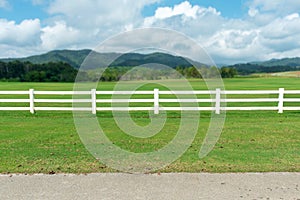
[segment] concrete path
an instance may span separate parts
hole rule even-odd
[[[135,199],[153,199],[157,200],[164,199],[215,199],[228,199],[232,200],[237,199],[277,199],[300,200],[300,173],[257,173],[235,174],[207,174],[203,173],[199,174],[177,173],[171,174],[159,174],[145,175],[139,174],[135,175],[125,174],[100,174],[78,175],[0,175],[0,200],[11,199],[53,199],[57,200],[64,199],[126,199],[130,200]]]

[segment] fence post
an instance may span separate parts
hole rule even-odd
[[[159,89],[154,89],[154,114],[159,114]]]
[[[92,103],[91,101],[92,105],[92,114],[96,114],[97,110],[95,109],[97,109],[96,104],[96,89],[92,89],[91,92],[91,97]]]
[[[278,103],[278,113],[283,113],[284,99],[284,88],[279,88],[279,92]]]
[[[216,90],[216,94],[215,101],[216,99],[215,108],[215,112],[216,114],[220,114],[220,110],[221,98],[221,91],[218,87]]]
[[[30,113],[34,114],[35,113],[34,106],[34,89],[30,89],[29,92],[29,97],[30,109]]]

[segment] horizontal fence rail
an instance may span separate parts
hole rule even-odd
[[[33,89],[26,91],[0,91],[0,111],[29,111],[33,113],[37,111],[87,111],[96,114],[97,111],[153,111],[155,115],[162,111],[212,111],[219,115],[221,111],[232,111],[237,110],[244,111],[267,110],[274,110],[281,114],[285,110],[289,111],[300,110],[300,90],[285,90],[283,87],[276,90],[224,90],[218,89],[211,91],[161,91],[157,88],[152,91],[96,91],[96,88],[89,91],[36,91]],[[242,103],[253,103],[253,105],[239,106],[235,106]],[[27,104],[21,107],[15,106],[10,106],[16,103],[19,104]],[[165,106],[161,104],[181,104],[174,106]],[[47,104],[48,107],[38,106],[39,102],[41,104]],[[293,105],[285,106],[284,103],[293,103]],[[272,103],[275,105],[264,105],[264,103]],[[258,97],[262,95],[270,95],[267,97]],[[113,94],[119,98],[112,98]],[[124,94],[128,98],[121,98]],[[138,98],[140,94],[144,98]],[[232,102],[234,106],[228,106]],[[262,103],[258,106],[254,103]],[[74,104],[66,106],[62,104]],[[80,108],[79,104],[85,105]],[[132,103],[136,103],[133,107]],[[190,102],[192,106],[188,106]],[[299,106],[295,106],[298,102]],[[60,104],[64,106],[56,106]],[[118,103],[122,105],[119,107]],[[135,106],[142,104],[142,106]],[[65,98],[59,98],[63,96]]]

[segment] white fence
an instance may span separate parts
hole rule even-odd
[[[93,89],[90,91],[35,91],[31,89],[28,91],[0,91],[0,110],[4,111],[5,110],[14,111],[27,110],[32,113],[43,110],[52,111],[88,111],[94,114],[98,111],[145,111],[153,110],[155,114],[159,114],[159,111],[163,110],[168,111],[180,111],[184,110],[193,111],[214,111],[217,115],[222,111],[245,110],[274,110],[281,114],[285,110],[300,110],[300,90],[284,90],[284,88],[280,88],[279,90],[257,90],[259,91],[249,90],[245,91],[229,90],[223,91],[219,89],[212,91],[159,91],[159,89],[155,89],[152,91],[97,91]],[[124,107],[102,106],[97,106],[97,103],[152,103],[152,107],[138,107],[130,106]],[[109,99],[97,98],[101,95],[149,95],[151,98],[145,99],[132,98],[126,99]],[[36,103],[46,103],[50,105],[61,103],[85,103],[89,106],[81,107],[76,106],[62,107],[57,107],[53,106],[41,107],[35,106]],[[262,103],[265,102],[272,102],[276,104],[276,106],[241,106],[239,107],[222,105],[229,103]],[[160,103],[197,103],[197,106],[191,107],[183,107],[179,106],[171,107],[161,106]],[[178,95],[182,96],[187,95],[197,95],[197,99],[180,98],[160,98],[161,95]],[[53,95],[57,96],[64,95],[72,96],[68,99],[63,98],[55,99],[36,98],[37,95],[49,96]],[[30,105],[24,107],[7,107],[12,103],[26,103]],[[26,94],[27,98],[20,99],[12,99],[8,97]],[[290,102],[299,103],[299,106],[284,106],[284,102]],[[90,97],[83,99],[75,99],[71,97],[74,95],[78,96],[83,95]],[[272,95],[276,98],[260,98],[259,95]],[[228,98],[228,95],[239,95],[239,98]],[[210,103],[210,106],[201,106],[201,103]],[[202,95],[210,96],[210,98],[198,98]],[[285,95],[293,96],[285,99]],[[246,94],[246,98],[242,98],[240,97]],[[255,95],[249,99],[249,95]],[[5,97],[7,98],[1,98],[1,95]]]

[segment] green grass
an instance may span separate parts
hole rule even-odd
[[[273,89],[277,89],[283,87],[286,89],[299,89],[300,78],[271,77],[265,78],[244,78],[224,79],[224,85],[227,90],[255,90],[260,89],[264,90]],[[36,90],[49,90],[53,91],[68,90],[73,90],[73,83],[23,83],[17,82],[19,83],[9,82],[0,82],[0,90],[28,90],[32,88]],[[192,87],[197,90],[206,89],[204,81],[200,80],[190,80]],[[98,86],[99,89],[106,90],[113,90],[115,83],[107,82],[101,82]],[[167,80],[164,82],[168,82],[178,87],[179,88],[181,87],[177,84],[181,82],[177,80]],[[157,84],[148,84],[140,89],[153,89],[153,85]]]
[[[252,76],[261,77],[288,77],[299,78],[300,76],[300,71],[285,71],[287,72],[283,72],[269,73],[262,73],[252,74]]]
[[[200,127],[193,143],[184,155],[167,167],[160,171],[165,172],[258,172],[281,171],[300,172],[300,112],[288,111],[281,114],[269,111],[236,111],[227,113],[226,122],[222,134],[215,147],[205,159],[199,159],[198,153],[210,121],[210,113],[201,111]],[[50,112],[40,111],[33,115],[28,112],[16,112],[0,111],[0,173],[79,173],[102,172],[114,172],[90,155],[81,142],[75,129],[72,112]],[[168,118],[166,127],[160,133],[153,137],[145,139],[139,139],[123,134],[116,125],[109,112],[99,112],[97,116],[100,123],[110,139],[120,147],[135,152],[146,152],[159,149],[172,140],[180,121],[180,115],[175,112],[171,112]],[[300,79],[294,78],[238,78],[234,79],[225,79],[225,89],[236,90],[244,90],[248,89],[255,90],[277,89],[281,87],[288,89],[300,89]],[[37,90],[72,90],[73,84],[53,83],[0,83],[0,90],[26,90],[30,88]],[[149,123],[148,114],[144,112],[132,113],[133,120],[140,125],[145,125]],[[193,79],[192,84],[195,89],[205,89],[205,83]],[[102,83],[99,88],[107,90],[113,89],[113,83]],[[140,89],[151,89],[157,85],[149,84]]]

